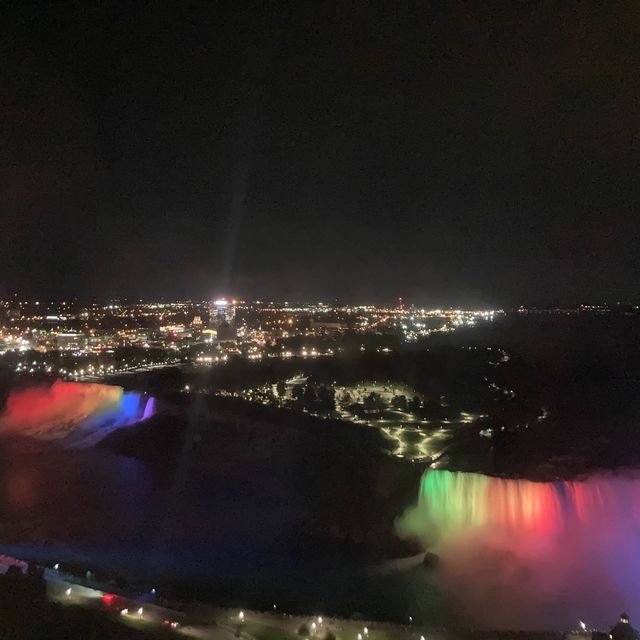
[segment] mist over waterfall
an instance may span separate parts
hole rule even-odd
[[[613,623],[620,611],[627,610],[637,620],[640,616],[637,595],[640,591],[640,472],[632,471],[622,474],[597,474],[580,481],[535,482],[526,480],[497,478],[474,473],[428,470],[421,479],[417,504],[406,511],[395,525],[399,536],[420,539],[425,548],[438,554],[441,560],[438,570],[440,584],[450,599],[482,626],[508,628],[573,628],[578,618],[603,628]]]

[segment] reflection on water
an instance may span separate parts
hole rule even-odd
[[[22,509],[27,510],[36,507],[38,502],[38,495],[35,484],[37,476],[37,472],[34,468],[25,469],[17,468],[13,465],[8,471],[6,479],[6,498],[8,503],[13,509],[18,510]]]
[[[296,505],[284,496],[283,489],[264,480],[259,484],[238,478],[231,479],[211,474],[207,477],[191,477],[180,500],[170,544],[157,548],[157,529],[164,516],[173,470],[167,470],[167,477],[156,476],[142,463],[132,458],[116,455],[104,449],[68,450],[51,443],[19,438],[0,440],[0,545],[26,544],[34,548],[53,544],[108,556],[122,565],[145,571],[151,564],[160,570],[188,573],[193,570],[204,575],[213,567],[223,572],[230,571],[244,572],[259,558],[265,559],[264,551],[283,535],[297,516]]]
[[[150,475],[141,464],[134,460],[98,450],[69,451],[48,443],[19,438],[5,438],[0,441],[0,512],[2,516],[2,539],[7,542],[33,542],[44,543],[55,539],[67,543],[87,542],[97,544],[116,536],[120,537],[135,534],[149,513],[148,509],[153,503],[153,488]]]

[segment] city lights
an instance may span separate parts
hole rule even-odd
[[[239,301],[226,298],[218,298],[212,301],[197,301],[114,303],[85,307],[65,302],[41,305],[0,301],[0,357],[6,353],[24,354],[13,368],[22,375],[38,375],[56,372],[62,378],[73,380],[100,380],[114,375],[176,365],[187,362],[211,366],[224,365],[231,356],[257,361],[267,358],[315,358],[330,357],[336,354],[336,340],[347,333],[362,335],[385,335],[410,343],[426,338],[431,334],[492,321],[502,313],[496,310],[420,309],[415,307],[331,306],[321,302],[299,305]],[[392,346],[383,344],[375,350],[386,355],[394,352]],[[289,342],[300,337],[310,342],[293,349]],[[367,351],[362,344],[359,351]]]

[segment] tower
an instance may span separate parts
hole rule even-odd
[[[224,298],[214,300],[210,307],[210,325],[217,327],[223,323],[226,323],[231,326],[235,317],[235,305]]]

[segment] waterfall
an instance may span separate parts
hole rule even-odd
[[[156,401],[154,397],[150,397],[147,401],[145,407],[142,417],[142,420],[146,420],[152,417],[155,413],[156,405]]]
[[[12,392],[8,399],[3,413],[0,417],[0,433],[11,433],[43,439],[64,439],[65,445],[84,447],[93,445],[115,429],[133,424],[151,417],[155,411],[155,398],[146,398],[137,392],[124,392],[122,388],[117,386],[89,383],[57,381],[48,387],[40,386]]]
[[[417,503],[398,519],[396,526],[399,536],[418,538],[427,548],[441,555],[441,566],[439,578],[444,589],[479,622],[491,626],[547,627],[564,623],[569,628],[581,616],[604,626],[626,607],[640,619],[640,606],[636,596],[640,591],[640,472],[600,473],[578,481],[533,482],[528,480],[499,478],[473,473],[427,470],[421,480]]]

